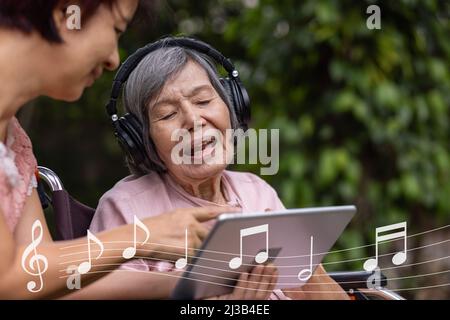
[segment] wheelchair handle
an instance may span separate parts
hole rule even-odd
[[[55,172],[48,168],[42,166],[38,166],[39,178],[43,180],[50,188],[53,192],[56,191],[64,190],[63,184]]]

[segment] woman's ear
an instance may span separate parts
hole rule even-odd
[[[54,9],[52,14],[55,27],[59,34],[61,35],[66,27],[66,14],[67,6],[64,1],[60,1],[60,2]]]

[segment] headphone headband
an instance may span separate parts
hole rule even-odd
[[[233,78],[239,80],[239,75],[232,62],[223,55],[217,50],[206,43],[196,39],[185,37],[172,37],[168,38],[163,38],[153,43],[148,44],[138,50],[124,61],[117,72],[113,80],[111,95],[110,100],[106,107],[108,115],[111,117],[117,115],[117,110],[116,103],[121,91],[122,86],[128,79],[132,72],[147,54],[164,47],[181,47],[194,50],[204,54],[212,58],[224,68],[228,73],[230,78]]]

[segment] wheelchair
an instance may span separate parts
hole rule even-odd
[[[85,205],[75,199],[65,190],[59,177],[50,169],[42,166],[38,166],[38,193],[44,210],[52,206],[55,222],[55,240],[69,240],[85,236],[95,212],[95,209]],[[367,287],[367,280],[374,272],[360,271],[352,271],[350,272],[328,272],[329,276],[335,280],[349,295],[352,300],[406,300],[401,296],[386,288],[387,282],[387,278],[382,273],[380,279],[380,286],[375,289]]]

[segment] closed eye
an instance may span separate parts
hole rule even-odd
[[[173,118],[173,117],[176,113],[177,112],[173,112],[159,119],[162,120],[168,120],[172,118]]]
[[[201,100],[203,101],[198,101],[197,104],[202,106],[206,106],[212,101],[210,100]]]

